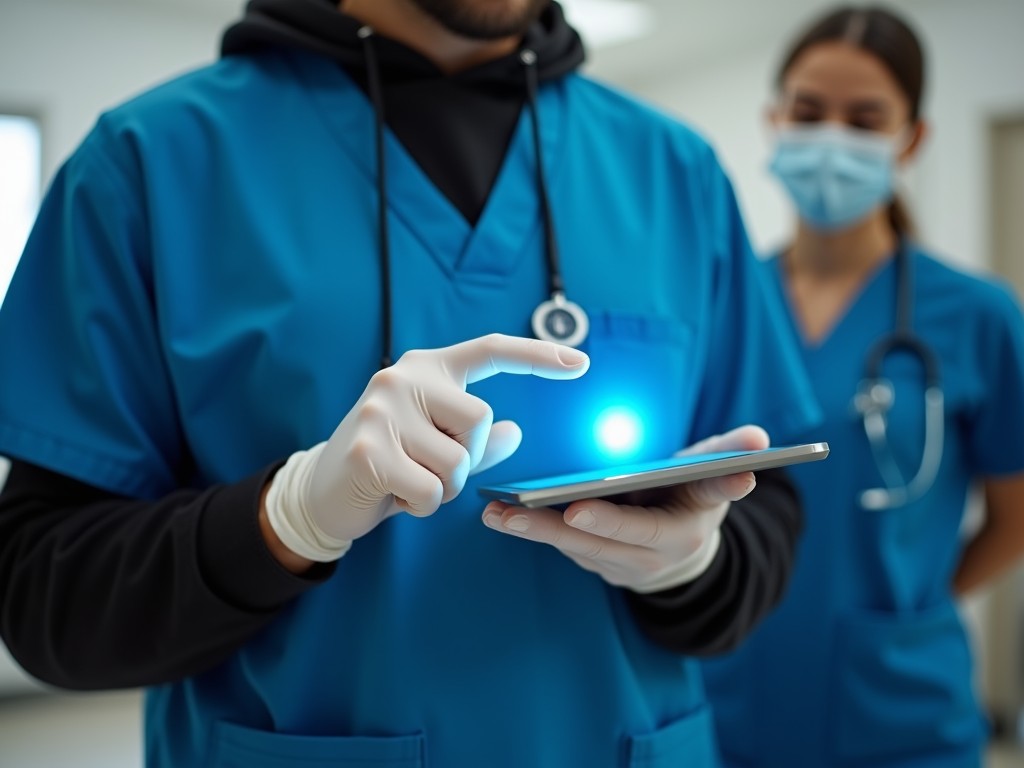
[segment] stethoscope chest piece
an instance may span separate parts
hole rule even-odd
[[[540,304],[535,310],[532,316],[532,330],[538,339],[557,343],[576,348],[584,342],[589,332],[589,320],[584,310],[577,304],[568,300],[563,293],[557,292],[550,299]]]
[[[854,409],[862,418],[877,413],[883,414],[889,411],[895,401],[895,393],[892,383],[886,379],[880,378],[864,379],[858,387],[853,403]]]

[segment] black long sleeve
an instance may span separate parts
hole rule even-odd
[[[102,689],[160,684],[201,672],[229,656],[293,598],[331,575],[333,566],[316,566],[305,578],[292,575],[276,562],[265,545],[258,524],[259,494],[273,467],[238,483],[203,490],[182,490],[155,502],[126,499],[29,464],[14,461],[0,500],[0,633],[16,660],[32,675],[50,684],[71,689]]]
[[[733,504],[722,526],[720,549],[708,570],[694,582],[669,590],[645,595],[629,592],[627,599],[640,626],[652,641],[677,653],[698,656],[708,656],[726,652],[736,647],[783,596],[795,558],[797,543],[803,524],[802,509],[797,491],[783,470],[775,469],[757,473],[757,487],[748,497]]]
[[[292,576],[271,557],[259,531],[257,514],[260,493],[271,468],[241,482],[202,491],[183,490],[155,502],[125,499],[30,464],[14,462],[0,498],[0,633],[13,655],[30,674],[56,686],[86,690],[159,684],[201,672],[227,657],[295,597],[329,577],[333,566],[317,566],[305,577]],[[692,584],[652,595],[628,594],[639,624],[655,642],[681,653],[706,656],[735,646],[783,595],[802,521],[795,490],[781,471],[760,472],[756,491],[734,505],[722,528],[722,546],[708,571]]]

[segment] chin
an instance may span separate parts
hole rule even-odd
[[[550,0],[411,0],[419,7],[443,26],[458,35],[472,39],[499,39],[524,34],[549,4]]]

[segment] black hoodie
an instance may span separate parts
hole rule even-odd
[[[25,462],[14,461],[0,500],[0,632],[15,657],[33,675],[59,686],[83,689],[154,685],[200,673],[232,654],[296,597],[331,576],[335,565],[317,565],[302,578],[288,573],[270,557],[257,522],[261,493],[274,466],[241,481],[200,491],[185,488],[157,501],[129,500]],[[433,180],[471,221],[479,217],[525,99],[525,73],[519,56],[508,56],[448,78],[421,56],[392,41],[374,39],[381,66],[387,123]],[[780,470],[761,472],[754,493],[734,505],[722,526],[722,547],[706,573],[688,585],[650,595],[626,594],[640,626],[651,639],[679,653],[706,655],[734,647],[781,597],[793,560],[802,517],[793,486]],[[244,20],[230,29],[224,39],[224,55],[244,55],[264,48],[297,47],[334,59],[362,84],[366,73],[357,22],[338,13],[332,0],[252,0]],[[582,45],[553,2],[524,41],[539,54],[539,80],[563,77],[583,61]]]
[[[385,122],[426,174],[472,225],[478,220],[499,171],[526,97],[526,72],[518,54],[512,54],[453,75],[446,75],[429,59],[401,44],[386,38],[374,38],[383,84]],[[226,31],[221,52],[226,56],[251,53],[267,48],[294,47],[336,60],[362,88],[366,89],[366,62],[363,42],[356,34],[363,24],[339,12],[335,0],[250,0],[244,18]],[[584,50],[578,34],[568,25],[559,4],[552,2],[528,31],[522,46],[536,52],[539,81],[562,78],[584,62]]]

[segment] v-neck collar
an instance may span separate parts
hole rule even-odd
[[[393,227],[396,220],[416,237],[447,274],[466,273],[504,276],[514,267],[526,243],[534,236],[541,222],[533,145],[527,108],[521,114],[497,178],[478,223],[473,228],[428,177],[390,130],[384,130],[388,167],[388,207]],[[373,109],[367,98],[341,67],[313,55],[295,53],[287,55],[333,137],[371,184],[376,185]],[[560,81],[542,87],[538,99],[547,184],[555,184],[565,119],[564,88]]]
[[[801,347],[807,354],[821,353],[844,336],[848,326],[852,325],[869,297],[882,288],[882,283],[889,283],[888,276],[892,273],[895,260],[892,256],[879,263],[860,285],[844,308],[837,316],[830,328],[818,339],[808,339],[800,322],[798,313],[790,291],[781,252],[777,252],[771,259],[774,282],[785,308],[790,328]],[[891,302],[897,301],[894,294]]]

